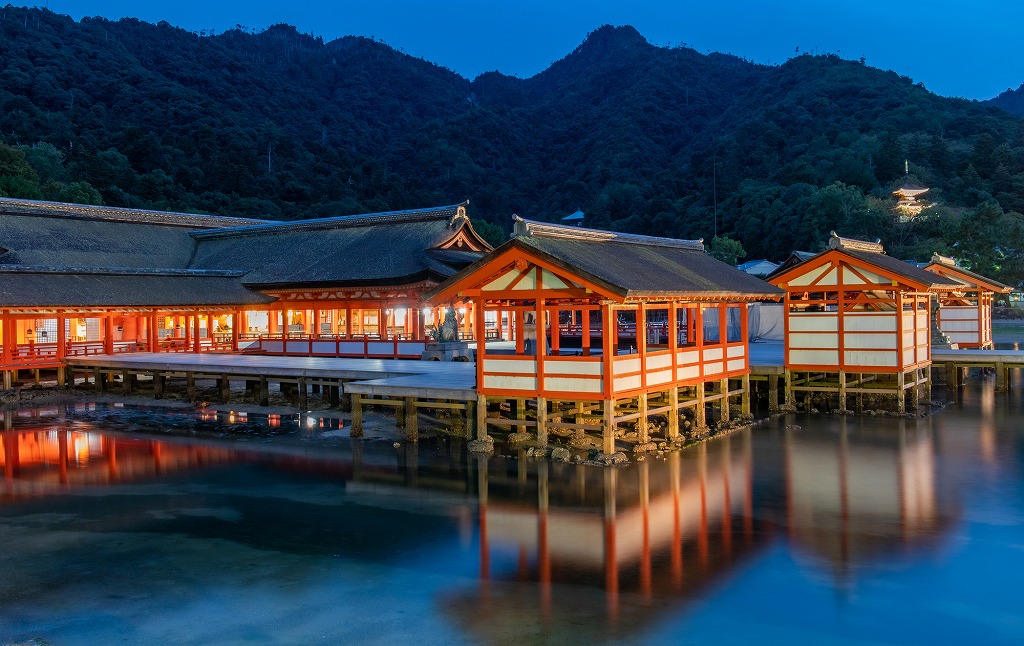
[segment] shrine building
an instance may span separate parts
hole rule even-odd
[[[619,424],[630,423],[640,444],[649,440],[649,416],[666,415],[668,439],[678,436],[679,412],[690,407],[695,424],[704,424],[705,403],[718,402],[721,421],[729,421],[729,400],[737,400],[743,412],[749,412],[747,303],[760,300],[779,300],[783,292],[706,254],[702,242],[635,235],[535,222],[516,217],[513,238],[427,294],[436,307],[455,302],[472,303],[475,329],[495,330],[476,350],[478,437],[485,437],[487,424],[536,431],[539,444],[545,444],[548,431],[572,433],[601,429],[604,453],[612,453]],[[508,410],[507,417],[487,416],[488,406],[492,413]]]
[[[807,394],[807,406],[814,392],[838,394],[838,408],[845,411],[848,393],[857,395],[859,404],[864,394],[896,396],[898,411],[904,412],[907,391],[923,395],[918,388],[930,385],[932,295],[945,295],[964,287],[962,283],[886,255],[880,242],[868,242],[839,237],[832,231],[827,250],[769,277],[769,282],[785,290],[785,370],[787,403],[793,404],[793,393],[802,391]]]
[[[948,337],[951,342],[962,348],[992,349],[993,345],[992,328],[992,312],[994,293],[1007,294],[1013,291],[1011,287],[958,266],[954,259],[936,253],[923,269],[961,284],[961,289],[940,294],[939,305],[936,317],[939,330]]]
[[[250,349],[266,353],[334,356],[419,357],[436,317],[421,295],[491,249],[473,230],[466,213],[466,203],[435,208],[287,222],[150,211],[0,198],[0,337],[2,344],[0,367],[6,388],[25,370],[60,369],[65,356],[147,351],[206,352]]]

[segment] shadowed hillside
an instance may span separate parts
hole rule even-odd
[[[925,258],[935,249],[966,258],[975,269],[1018,283],[1024,275],[1019,254],[1024,240],[1024,120],[994,106],[933,95],[910,79],[833,56],[799,56],[779,66],[758,65],[732,56],[653,46],[631,27],[602,27],[551,68],[526,80],[488,72],[473,81],[369,39],[348,37],[326,43],[281,24],[255,34],[241,28],[212,36],[134,20],[71,19],[45,9],[0,8],[0,163],[0,195],[287,219],[416,207],[472,199],[472,216],[506,229],[511,213],[552,220],[582,208],[590,226],[688,238],[726,236],[739,240],[749,257],[781,258],[794,248],[815,250],[833,229],[852,236],[880,237],[897,256]],[[911,181],[931,188],[929,221],[905,225],[893,223],[891,191],[904,182],[904,160],[909,160]]]

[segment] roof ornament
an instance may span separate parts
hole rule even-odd
[[[942,255],[937,252],[933,252],[931,260],[932,263],[940,264],[953,267],[957,266],[956,260],[954,258]]]
[[[467,221],[469,220],[466,208],[470,202],[468,198],[467,200],[461,204],[457,206],[455,213],[449,221],[448,226],[451,227],[455,225],[458,220]]]
[[[526,236],[571,239],[590,242],[611,242],[659,247],[676,248],[704,251],[703,239],[693,240],[685,240],[606,231],[573,226],[544,223],[525,219],[513,213],[514,227],[513,232],[514,236]]]
[[[835,231],[831,231],[828,246],[829,249],[837,249],[851,251],[855,251],[884,254],[885,252],[880,239],[877,239],[873,242],[858,240],[851,238],[840,237]]]

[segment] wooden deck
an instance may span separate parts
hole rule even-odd
[[[475,398],[475,367],[473,363],[351,358],[269,356],[265,355],[135,353],[112,356],[67,357],[66,363],[70,368],[141,372],[192,373],[197,377],[217,377],[226,376],[239,379],[274,378],[346,381],[346,391],[368,394],[385,394],[397,396],[419,396],[470,400]]]

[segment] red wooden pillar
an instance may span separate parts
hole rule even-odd
[[[114,354],[113,335],[114,337],[113,315],[108,313],[103,316],[104,337],[103,342],[104,353],[110,355]]]
[[[237,351],[239,346],[239,342],[240,328],[244,325],[245,313],[241,310],[237,310],[232,313],[231,330],[231,347],[232,351]]]
[[[319,335],[320,331],[320,309],[312,309],[312,328],[309,333],[314,336]]]
[[[148,352],[155,352],[159,351],[158,334],[158,316],[155,312],[148,315],[147,336]]]
[[[2,360],[4,365],[10,365],[13,360],[13,356],[15,345],[15,324],[13,319],[8,312],[4,312],[2,319]]]
[[[194,313],[191,318],[192,320],[192,325],[187,328],[191,330],[191,351],[198,354],[201,350],[200,325],[199,313]]]
[[[66,342],[65,323],[66,319],[62,312],[57,312],[57,319],[56,342],[57,343],[56,352],[56,360],[61,361],[66,357]]]

